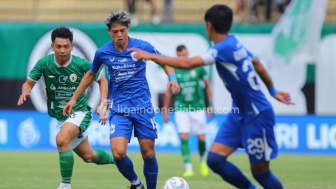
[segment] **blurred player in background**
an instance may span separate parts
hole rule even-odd
[[[140,48],[156,54],[160,54],[151,44],[145,41],[129,37],[128,33],[131,21],[129,14],[123,11],[120,11],[115,13],[111,12],[105,22],[112,40],[104,45],[96,51],[94,60],[90,71],[88,71],[82,80],[80,85],[70,101],[66,106],[63,113],[67,115],[71,112],[76,102],[78,96],[88,87],[104,64],[107,66],[109,74],[109,98],[111,105],[110,120],[110,143],[112,152],[115,159],[116,165],[123,176],[131,182],[131,189],[144,188],[144,184],[135,173],[131,159],[126,154],[127,150],[127,146],[132,136],[132,132],[134,129],[134,137],[137,137],[144,163],[143,172],[146,179],[146,184],[148,189],[156,189],[158,170],[158,164],[156,159],[154,146],[157,135],[157,130],[155,120],[155,113],[151,101],[151,97],[148,84],[146,77],[146,62],[142,60],[138,60],[133,57],[133,53],[126,50],[127,47],[131,47]],[[174,71],[171,67],[163,65],[163,68],[169,77],[170,81],[168,84],[169,90],[173,89],[177,93],[180,91]]]
[[[87,163],[95,163],[99,165],[104,164],[113,164],[114,160],[113,156],[100,149],[92,149],[89,143],[87,135],[87,131],[92,119],[92,115],[91,108],[88,103],[86,98],[85,93],[81,93],[73,109],[73,113],[69,116],[63,116],[63,108],[70,99],[75,91],[84,75],[91,68],[91,63],[86,60],[71,54],[73,47],[73,33],[67,27],[60,27],[53,30],[51,34],[52,45],[51,43],[52,50],[56,53],[41,58],[30,72],[28,78],[22,87],[22,91],[17,104],[22,105],[30,95],[32,89],[38,80],[43,76],[46,88],[48,112],[49,116],[56,118],[60,129],[56,137],[56,142],[59,153],[59,158],[61,177],[61,183],[58,189],[71,189],[70,185],[73,171],[74,162],[74,158],[72,150]],[[99,83],[101,95],[101,99],[106,99],[107,95],[107,81],[104,76],[98,74],[94,79]],[[97,109],[97,114],[100,113],[100,120],[101,124],[105,124],[107,117],[103,103]]]
[[[218,4],[213,6],[205,13],[206,31],[207,36],[214,44],[207,53],[192,58],[182,57],[166,57],[146,52],[138,49],[131,48],[127,50],[136,52],[134,58],[141,59],[151,60],[175,67],[185,69],[212,64],[216,65],[217,71],[226,87],[231,94],[233,100],[231,112],[220,128],[208,154],[207,163],[209,167],[226,181],[237,188],[252,189],[257,188],[236,166],[226,159],[238,148],[243,147],[249,157],[252,174],[262,187],[266,189],[282,189],[283,187],[279,179],[274,175],[270,169],[270,160],[277,157],[278,146],[276,142],[273,128],[275,124],[274,112],[270,103],[260,89],[260,85],[257,78],[257,73],[267,87],[270,93],[275,99],[288,105],[292,104],[289,93],[281,91],[277,91],[270,76],[260,61],[238,41],[234,35],[228,35],[232,24],[233,14],[232,9],[225,5]]]
[[[180,93],[175,95],[175,120],[180,137],[181,143],[181,151],[185,166],[185,171],[182,176],[185,177],[189,177],[194,175],[193,167],[191,161],[189,142],[189,134],[196,134],[198,139],[199,161],[200,161],[199,166],[200,172],[202,176],[207,176],[209,172],[205,161],[206,143],[206,124],[207,126],[206,117],[206,106],[203,88],[202,87],[200,81],[204,82],[206,93],[206,97],[208,98],[209,106],[207,108],[207,112],[211,118],[213,116],[212,94],[211,84],[208,78],[208,75],[204,67],[198,67],[190,70],[182,69],[174,69],[179,84],[181,89]],[[169,113],[168,115],[169,105],[172,97],[172,93],[170,90],[166,90],[163,105],[164,106],[163,113],[164,122],[169,122]],[[188,57],[189,53],[184,45],[179,45],[176,50],[178,57]]]

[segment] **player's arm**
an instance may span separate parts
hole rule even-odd
[[[290,102],[291,100],[290,94],[287,92],[281,91],[277,91],[274,86],[272,79],[263,65],[258,59],[254,57],[252,60],[252,63],[257,73],[268,89],[269,93],[275,98],[279,101],[284,103],[288,105],[292,104],[293,106],[295,103]]]
[[[204,78],[206,79],[203,79],[205,86],[205,90],[206,94],[209,104],[209,106],[207,108],[207,114],[208,112],[209,117],[213,117],[214,113],[213,106],[213,99],[212,88],[210,80],[208,78]]]
[[[147,52],[139,49],[133,48],[131,48],[127,50],[136,52],[136,54],[134,54],[134,58],[139,59],[137,60],[143,59],[147,60],[151,60],[155,62],[159,62],[161,64],[167,65],[173,67],[183,69],[190,69],[196,67],[203,66],[205,65],[204,62],[203,58],[200,56],[196,56],[191,58],[185,57],[172,57],[164,56],[152,53]]]
[[[74,114],[73,107],[74,107],[79,96],[85,91],[95,78],[96,77],[96,73],[95,73],[90,70],[84,75],[84,76],[81,81],[78,87],[70,100],[64,108],[63,111],[63,115],[66,116],[70,116],[73,112]]]
[[[177,79],[175,75],[174,69],[172,67],[162,64],[161,65],[163,68],[165,72],[169,78],[169,81],[167,85],[168,90],[171,90],[173,94],[175,94],[179,93],[180,89]]]
[[[25,83],[22,86],[22,94],[21,94],[17,103],[17,105],[22,105],[27,98],[28,97],[30,96],[32,88],[33,88],[36,83],[36,82],[33,81],[29,79],[27,79]]]
[[[106,123],[107,117],[108,101],[107,103],[108,89],[108,83],[106,79],[103,75],[100,75],[99,79],[97,80],[97,84],[98,82],[100,88],[101,100],[100,104],[97,108],[97,115],[100,114],[100,117],[98,123],[102,122],[100,123],[103,125],[107,124]]]
[[[172,95],[172,94],[171,90],[167,89],[164,95],[163,106],[163,110],[162,110],[164,122],[167,122],[165,123],[169,122],[169,113],[168,115],[169,110],[169,106],[171,101]]]

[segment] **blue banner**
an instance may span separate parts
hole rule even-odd
[[[336,118],[333,116],[311,116],[276,116],[277,123],[275,127],[275,132],[279,147],[280,153],[329,154],[336,154]],[[55,138],[59,130],[57,122],[54,118],[50,118],[46,113],[41,113],[34,111],[0,111],[0,150],[57,150]],[[180,152],[180,142],[174,121],[174,116],[171,114],[171,123],[163,123],[162,114],[157,114],[155,119],[158,129],[159,138],[155,142],[157,152]],[[109,133],[108,125],[102,126],[98,123],[98,117],[95,115],[89,130],[89,141],[94,148],[101,148],[106,150],[110,150]],[[221,124],[227,116],[224,115],[216,115],[213,119],[208,119],[207,130],[207,145],[210,146]],[[133,137],[128,147],[128,151],[139,151],[138,141]],[[197,150],[197,141],[196,136],[192,135],[190,140],[192,152]]]

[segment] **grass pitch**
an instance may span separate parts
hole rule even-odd
[[[0,189],[56,189],[60,182],[60,177],[57,151],[53,152],[48,151],[44,152],[14,152],[0,151]],[[298,155],[293,155],[281,154],[278,158],[271,163],[272,170],[279,178],[283,183],[285,189],[336,189],[336,156]],[[126,189],[129,183],[119,172],[115,165],[99,165],[85,163],[75,154],[75,166],[72,181],[72,189]],[[165,180],[172,176],[180,176],[183,172],[184,168],[181,155],[177,153],[158,153],[157,157],[159,164],[159,172],[157,189],[161,189]],[[192,160],[194,167],[195,175],[189,178],[185,178],[189,184],[191,189],[209,189],[222,188],[233,189],[233,187],[226,183],[217,175],[210,171],[209,177],[202,177],[199,172],[198,167],[198,157],[193,153]],[[234,163],[255,183],[256,183],[250,173],[248,160],[246,154],[233,154],[228,160]],[[134,153],[128,153],[129,157],[132,159],[136,171],[139,177],[145,181],[142,171],[143,162],[140,154]]]

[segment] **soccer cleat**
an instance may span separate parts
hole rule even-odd
[[[195,174],[194,173],[192,170],[188,170],[184,172],[182,176],[183,177],[191,177]]]
[[[128,188],[131,189],[145,189],[143,182],[140,180],[140,183],[137,185],[132,185]]]
[[[61,183],[59,187],[56,189],[71,189],[71,185],[70,184],[62,183]]]
[[[209,170],[207,166],[205,161],[201,161],[203,162],[200,162],[199,167],[201,175],[204,177],[208,176],[209,172]]]

